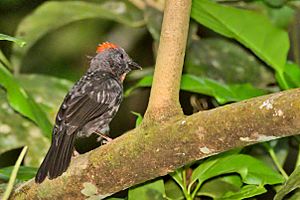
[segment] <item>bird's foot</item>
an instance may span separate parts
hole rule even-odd
[[[97,138],[97,142],[101,142],[101,146],[102,145],[106,144],[112,141],[113,139],[101,133],[97,132],[94,133],[96,134],[100,137]]]
[[[79,154],[80,156],[79,151],[78,153],[75,149],[73,152],[73,157],[77,157]]]

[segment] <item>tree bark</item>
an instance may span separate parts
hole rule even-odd
[[[69,169],[60,177],[51,181],[47,180],[39,185],[32,180],[15,192],[12,199],[82,199],[86,198],[81,192],[84,187],[83,183],[90,183],[97,187],[97,195],[102,198],[137,184],[169,173],[179,167],[197,160],[231,149],[295,134],[300,133],[300,88],[256,98],[228,105],[207,111],[203,111],[189,116],[178,115],[161,125],[141,126],[121,136],[110,143],[78,157],[73,160]]]
[[[160,122],[176,114],[182,113],[181,107],[179,101],[180,84],[183,65],[188,32],[191,6],[191,0],[167,0],[165,5],[163,22],[158,51],[151,91],[149,102],[144,120],[147,124],[147,121]]]
[[[144,121],[139,127],[125,134],[106,145],[73,159],[69,168],[66,173],[54,180],[46,180],[41,184],[36,184],[31,180],[17,189],[11,198],[32,200],[37,199],[83,199],[88,198],[81,192],[87,184],[94,185],[97,190],[94,195],[103,198],[137,184],[167,174],[184,165],[227,150],[300,133],[300,89],[291,90],[260,97],[228,105],[207,111],[203,111],[190,116],[184,116],[180,108],[179,99],[179,88],[188,29],[191,0],[167,0],[161,36],[150,99]]]

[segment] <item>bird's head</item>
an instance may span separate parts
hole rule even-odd
[[[138,64],[133,61],[125,51],[124,49],[112,43],[106,42],[99,45],[98,46],[96,52],[97,53],[95,57],[91,60],[91,64],[89,70],[89,71],[93,71],[98,70],[109,72],[118,77],[123,81],[123,78],[124,80],[126,74],[133,70],[140,69],[142,69]]]

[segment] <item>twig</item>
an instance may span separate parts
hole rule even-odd
[[[10,176],[8,184],[6,189],[3,195],[2,200],[7,200],[9,197],[13,188],[14,183],[17,176],[18,171],[22,161],[27,151],[28,147],[26,145],[22,150],[17,160]]]
[[[154,74],[152,87],[148,107],[145,116],[145,121],[161,121],[177,114],[182,113],[181,107],[179,101],[179,95],[180,83],[187,39],[189,24],[191,5],[191,0],[166,0],[160,40]]]
[[[20,188],[12,199],[82,199],[85,197],[79,192],[84,188],[83,183],[88,182],[93,184],[97,187],[99,192],[98,196],[103,198],[119,191],[154,178],[165,175],[178,168],[194,161],[231,149],[300,133],[300,89],[295,89],[256,98],[197,113],[187,117],[182,116],[173,121],[168,121],[157,126],[141,126],[119,137],[108,144],[96,149],[73,160],[69,169],[60,177],[51,181],[47,180],[40,184],[36,184],[32,181]]]

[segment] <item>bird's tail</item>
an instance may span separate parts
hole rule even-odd
[[[76,133],[75,133],[68,135],[65,131],[64,133],[60,133],[55,139],[54,135],[52,141],[50,148],[39,169],[36,175],[35,180],[36,183],[40,183],[44,181],[44,179],[48,176],[49,179],[53,179],[59,176],[64,172],[66,171],[70,163],[72,155],[74,148],[74,143],[76,135]]]

